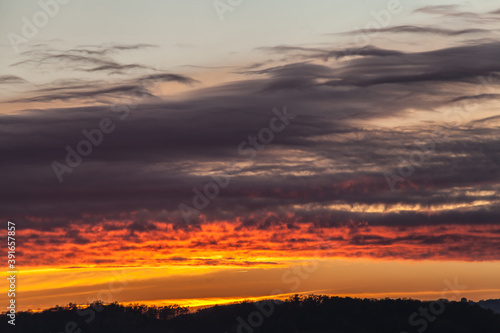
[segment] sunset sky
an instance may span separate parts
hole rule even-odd
[[[1,1],[0,5],[0,175],[0,218],[17,224],[18,304],[22,311],[72,303],[83,304],[96,300],[198,306],[303,293],[382,298],[455,299],[463,297],[474,300],[500,298],[500,61],[500,6],[497,1],[298,0],[100,1]],[[5,282],[0,300],[8,303]]]

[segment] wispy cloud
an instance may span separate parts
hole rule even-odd
[[[107,55],[123,51],[138,50],[146,48],[154,47],[154,45],[145,44],[125,45],[105,45],[98,46],[84,46],[80,48],[65,50],[60,50],[47,47],[36,48],[20,53],[25,59],[12,64],[10,66],[26,66],[43,67],[48,66],[59,67],[63,64],[65,69],[71,69],[80,71],[95,72],[109,72],[109,74],[123,74],[130,70],[139,69],[150,69],[150,67],[140,64],[122,64],[115,61]]]
[[[373,30],[370,31],[370,33],[402,33],[425,34],[432,34],[448,36],[458,36],[468,34],[491,33],[491,31],[487,29],[469,29],[455,30],[435,27],[431,27],[408,25],[402,25],[400,26],[396,26]],[[342,33],[348,35],[355,35],[364,31],[362,30],[357,30],[344,33]]]
[[[0,85],[20,84],[24,84],[28,83],[27,81],[20,77],[13,75],[3,75],[1,76],[0,77]]]

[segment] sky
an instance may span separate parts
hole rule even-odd
[[[496,1],[338,1],[328,0],[224,1],[21,1],[7,0],[0,3],[0,175],[0,219],[16,223],[18,274],[17,301],[21,309],[39,309],[71,303],[84,304],[97,299],[112,302],[199,306],[304,293],[381,298],[455,299],[465,297],[474,300],[500,298],[500,135],[499,89],[500,7]],[[7,302],[6,283],[0,299]]]

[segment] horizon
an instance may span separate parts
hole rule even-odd
[[[146,302],[142,303],[122,303],[115,301],[107,303],[100,300],[96,300],[92,303],[80,304],[70,303],[62,305],[57,304],[52,307],[41,309],[29,309],[25,311],[19,311],[26,313],[40,313],[48,310],[52,310],[60,308],[65,309],[77,308],[78,309],[88,309],[93,307],[93,303],[99,303],[105,306],[116,304],[120,306],[129,307],[139,306],[150,307],[174,307],[185,308],[190,313],[194,313],[200,310],[209,309],[215,307],[227,306],[251,303],[252,304],[261,302],[265,303],[271,301],[274,303],[289,301],[297,297],[326,297],[357,300],[384,301],[388,300],[395,301],[414,301],[429,302],[442,300],[447,302],[468,303],[475,303],[497,301],[500,305],[500,299],[484,299],[477,301],[471,300],[464,297],[457,299],[453,295],[452,299],[444,298],[428,299],[424,300],[416,298],[409,298],[405,297],[399,298],[393,298],[389,297],[379,298],[334,295],[318,294],[306,294],[302,293],[300,294],[278,295],[253,298],[244,298],[237,300],[218,303],[212,303],[204,305],[198,305],[194,306],[187,304],[183,305],[175,302],[157,303],[150,303]],[[8,310],[0,314],[7,315],[9,312]]]

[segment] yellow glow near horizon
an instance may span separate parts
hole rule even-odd
[[[108,302],[117,301],[122,304],[135,303],[154,305],[178,304],[182,306],[199,307],[275,297],[282,298],[295,294],[319,294],[356,297],[381,298],[387,297],[396,298],[406,297],[424,299],[440,298],[445,291],[444,298],[463,297],[478,300],[485,298],[500,298],[500,262],[418,261],[337,258],[330,259],[299,260],[280,267],[221,267],[207,266],[199,267],[185,266],[98,268],[63,268],[20,270],[18,278],[21,288],[17,298],[20,310],[45,308],[69,303],[86,304],[98,299]],[[5,298],[5,291],[0,298]]]

